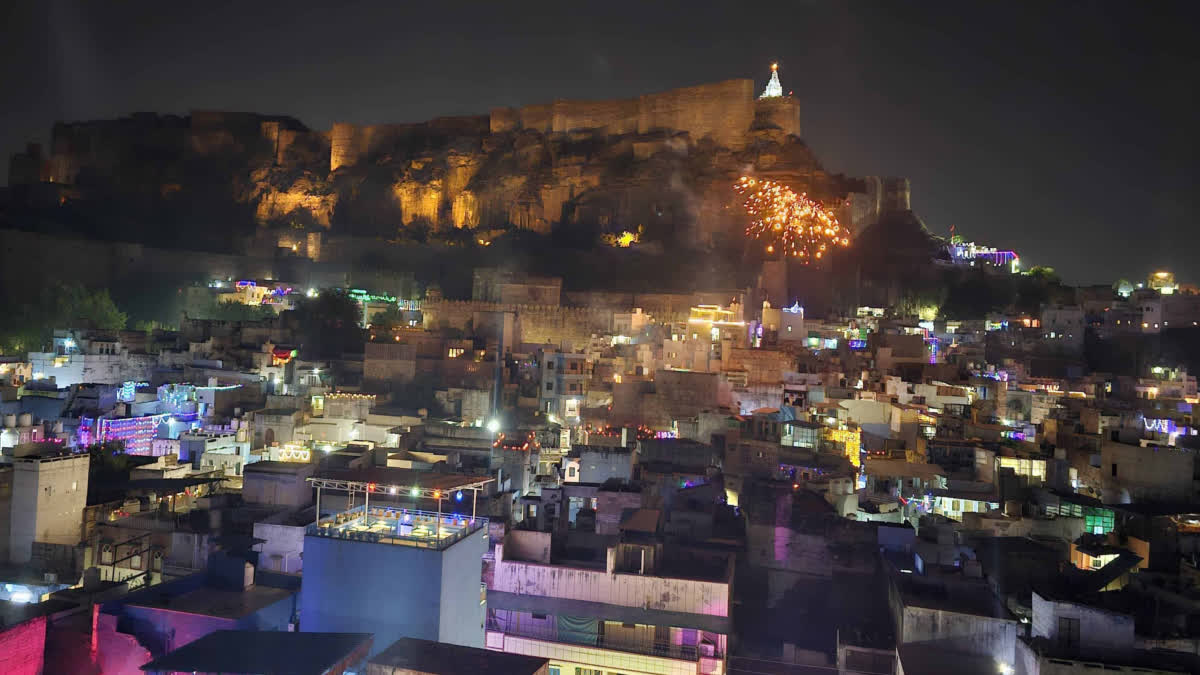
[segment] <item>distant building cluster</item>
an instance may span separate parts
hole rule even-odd
[[[1130,373],[1091,372],[1081,360],[1087,330],[1107,339],[1191,322],[1194,294],[1155,273],[1142,288],[1075,288],[1076,301],[965,322],[900,314],[896,307],[860,307],[848,315],[812,316],[797,299],[776,305],[762,288],[688,294],[565,292],[562,280],[479,267],[469,300],[448,300],[434,287],[418,300],[356,288],[344,294],[361,308],[362,355],[311,361],[290,307],[329,291],[264,280],[219,281],[193,289],[188,307],[227,300],[276,310],[248,319],[186,319],[178,330],[108,332],[63,326],[47,349],[0,362],[0,508],[4,642],[25,646],[3,654],[6,672],[260,672],[265,658],[287,663],[307,640],[329,672],[453,672],[467,662],[491,673],[730,673],[806,667],[849,673],[935,672],[930,664],[955,663],[955,673],[1060,672],[1065,667],[1173,673],[1196,670],[1200,474],[1197,379],[1181,362],[1159,361]],[[995,253],[961,244],[977,262]]]

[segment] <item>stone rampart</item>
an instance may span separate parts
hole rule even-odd
[[[465,331],[483,322],[477,315],[487,312],[511,312],[516,314],[520,327],[520,341],[528,343],[547,343],[580,342],[586,340],[593,334],[602,334],[612,331],[614,309],[603,307],[570,307],[548,304],[518,304],[465,300],[442,300],[438,301],[427,301],[422,307],[423,325],[426,330],[452,328]]]
[[[384,124],[378,125],[358,125],[343,122],[335,123],[330,132],[330,170],[335,171],[342,166],[352,166],[377,155],[391,153],[409,140],[422,137],[429,140],[448,139],[460,136],[481,136],[487,133],[490,124],[487,116],[461,116],[457,117],[442,117],[419,123]]]
[[[511,130],[519,123],[521,128],[546,133],[561,133],[595,128],[611,135],[669,130],[688,132],[694,139],[710,138],[722,146],[738,149],[744,146],[747,133],[754,122],[756,110],[752,79],[738,79],[671,90],[630,99],[593,101],[557,100],[552,103],[524,106],[515,111],[511,109],[499,109],[492,111],[491,129],[496,132]],[[795,122],[785,128],[798,130],[798,107]]]
[[[755,105],[755,113],[754,128],[759,129],[778,129],[785,134],[799,136],[801,131],[800,122],[800,109],[799,102],[790,96],[756,100]]]

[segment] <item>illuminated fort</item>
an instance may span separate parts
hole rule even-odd
[[[731,184],[748,166],[761,177],[777,180],[841,210],[839,219],[857,228],[875,221],[888,204],[907,209],[907,183],[875,178],[852,178],[827,173],[801,138],[800,102],[784,90],[775,67],[760,96],[752,79],[737,79],[615,100],[566,100],[491,110],[487,115],[437,118],[419,123],[368,125],[336,122],[329,131],[311,130],[293,117],[199,110],[185,116],[140,113],[123,119],[56,124],[48,153],[34,144],[11,159],[10,183],[15,187],[53,189],[55,201],[80,205],[113,203],[113,196],[182,203],[207,183],[213,169],[230,172],[228,193],[189,207],[193,210],[220,207],[223,199],[287,239],[288,247],[315,258],[320,249],[303,238],[304,231],[393,237],[397,227],[466,228],[485,233],[517,228],[546,232],[554,225],[587,222],[610,232],[663,229],[700,243],[741,227],[731,213],[738,201]]]

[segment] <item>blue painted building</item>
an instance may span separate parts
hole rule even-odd
[[[301,592],[300,629],[307,632],[373,633],[375,638],[373,655],[404,636],[479,648],[484,647],[485,595],[481,582],[482,558],[488,547],[486,520],[443,515],[439,527],[437,514],[401,509],[371,509],[369,513],[361,507],[325,519],[307,529],[304,544],[304,576]]]

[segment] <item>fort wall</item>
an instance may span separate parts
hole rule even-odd
[[[481,325],[486,320],[479,315],[487,313],[508,312],[515,313],[520,327],[520,341],[527,343],[544,343],[561,344],[565,342],[581,343],[590,338],[592,334],[602,334],[612,331],[614,309],[602,307],[568,307],[553,305],[499,303],[469,300],[428,300],[422,305],[423,325],[426,330],[453,328],[466,331],[472,327]]]
[[[755,102],[755,115],[754,128],[759,129],[779,129],[785,134],[797,136],[801,135],[799,102],[790,95],[778,98],[760,99]]]
[[[502,108],[491,111],[490,130],[499,133],[519,128],[546,133],[563,133],[581,130],[599,130],[609,135],[636,133],[644,134],[659,130],[687,131],[695,140],[710,138],[722,146],[738,149],[744,146],[747,133],[754,122],[756,111],[753,80],[737,79],[683,88],[628,99],[591,101],[557,100],[552,103],[524,106],[518,109]],[[785,105],[775,116],[779,117],[785,129],[799,131],[798,107],[795,108],[795,123],[787,122],[793,110]]]
[[[330,170],[335,171],[342,166],[351,166],[379,155],[391,153],[419,137],[422,142],[445,140],[462,136],[480,137],[489,130],[489,119],[485,116],[458,116],[454,117],[442,117],[419,123],[368,125],[358,125],[343,122],[335,123],[330,131]]]

